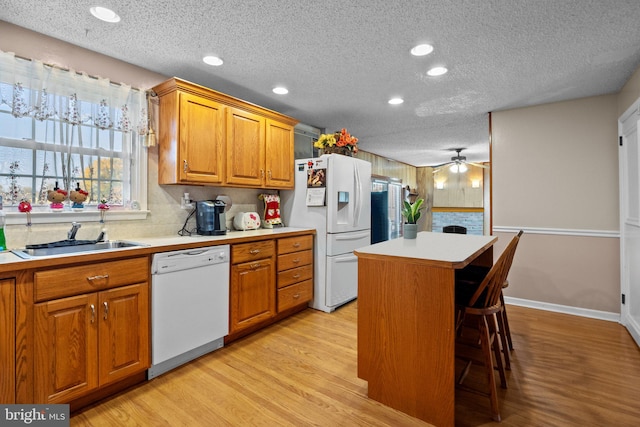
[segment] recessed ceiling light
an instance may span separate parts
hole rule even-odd
[[[415,56],[422,56],[427,55],[433,51],[434,49],[432,45],[428,44],[421,44],[414,47],[410,50],[411,54]]]
[[[430,76],[439,76],[444,74],[448,72],[447,68],[440,66],[436,67],[435,67],[427,71],[427,74]]]
[[[280,87],[274,87],[272,91],[277,94],[282,95],[286,94],[289,92],[287,88],[279,86]]]
[[[90,11],[93,16],[103,21],[111,23],[116,23],[120,21],[120,17],[113,11],[107,8],[96,6],[90,8]]]
[[[209,65],[215,66],[219,66],[223,64],[223,60],[221,58],[214,56],[205,56],[202,61]]]
[[[397,98],[393,98],[389,99],[388,103],[392,105],[398,105],[403,103],[405,101],[401,98],[395,97]]]

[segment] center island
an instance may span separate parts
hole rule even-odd
[[[493,262],[493,246],[498,237],[426,232],[419,232],[416,239],[395,239],[360,248],[353,252],[358,258],[358,322],[357,328],[358,348],[358,377],[368,381],[368,397],[437,426],[454,426],[455,402],[455,330],[454,319],[455,311],[454,288],[456,271],[471,265],[491,266]]]

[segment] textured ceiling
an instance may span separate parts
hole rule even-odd
[[[417,166],[435,165],[450,160],[453,148],[467,148],[462,153],[471,161],[488,161],[488,112],[498,110],[618,92],[640,63],[640,0],[399,0],[321,0],[167,1],[77,0],[55,1],[29,0],[2,0],[0,19],[128,62],[168,76],[176,76],[293,116],[309,125],[333,131],[345,127],[360,139],[361,149]],[[119,24],[107,24],[93,18],[88,8],[97,4],[111,8],[123,18]],[[435,46],[434,53],[420,58],[409,55],[409,48],[425,41]],[[200,60],[206,54],[214,54],[225,59],[222,67],[209,67]],[[435,65],[445,65],[451,71],[442,77],[427,77],[426,70]],[[285,85],[291,92],[284,97],[270,92],[275,85]],[[387,105],[388,98],[401,95],[406,101],[400,106]]]

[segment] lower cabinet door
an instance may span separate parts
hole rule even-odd
[[[148,368],[149,364],[149,309],[148,284],[144,283],[117,288],[99,293],[99,381],[101,386],[119,380]]]
[[[34,308],[34,325],[35,329],[34,344],[35,350],[34,383],[34,403],[44,404],[49,403],[66,403],[98,387],[97,354],[98,340],[97,293],[92,293],[36,304]]]
[[[230,332],[235,332],[254,325],[271,318],[276,315],[276,294],[274,262],[270,259],[263,259],[232,266],[231,290],[230,325]]]
[[[67,403],[100,387],[144,370],[149,367],[149,317],[148,284],[144,283],[40,303],[34,306],[34,351],[34,403]]]

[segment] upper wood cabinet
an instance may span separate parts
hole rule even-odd
[[[263,187],[265,171],[265,124],[266,120],[264,117],[235,108],[231,108],[227,115],[227,170],[226,183],[234,185],[256,187]]]
[[[267,153],[265,163],[266,174],[265,181],[265,187],[270,188],[293,188],[294,182],[294,126],[272,120],[267,120],[266,125],[266,151]]]
[[[177,78],[173,78],[153,88],[160,100],[159,141],[159,184],[197,184],[257,188],[272,188],[277,189],[294,188],[294,127],[297,121],[292,118],[204,87]]]
[[[159,155],[159,167],[158,178],[160,184],[187,183],[210,184],[221,184],[224,179],[224,163],[225,114],[226,106],[207,98],[185,92],[173,91],[160,98]]]

